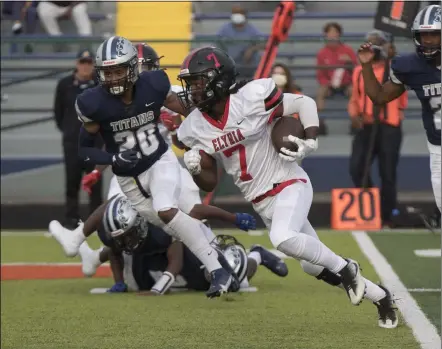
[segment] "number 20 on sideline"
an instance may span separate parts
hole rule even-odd
[[[341,188],[339,189],[333,189],[331,193],[331,202],[332,206],[331,219],[331,228],[337,230],[381,230],[381,224],[380,201],[379,188]]]

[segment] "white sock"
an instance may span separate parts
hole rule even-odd
[[[262,261],[262,259],[260,253],[256,251],[253,251],[248,254],[248,258],[250,258],[256,261],[257,264],[260,265]]]
[[[366,293],[364,297],[365,298],[373,302],[377,302],[386,296],[386,292],[381,288],[377,285],[372,282],[371,281],[364,278],[366,286]]]
[[[293,237],[281,243],[277,248],[280,251],[294,258],[301,259],[312,263],[313,264],[322,266],[328,269],[334,273],[338,273],[347,265],[347,261],[333,252],[325,245],[320,241],[306,234],[298,233]]]
[[[206,237],[204,228],[208,228],[203,223],[189,216],[180,210],[178,212],[172,220],[166,225],[165,230],[170,234],[184,243],[189,249],[204,265],[209,273],[210,273],[214,270],[222,268],[218,260],[218,254],[210,244]]]

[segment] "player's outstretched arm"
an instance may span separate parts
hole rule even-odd
[[[390,80],[382,85],[380,84],[375,75],[372,67],[374,55],[371,43],[365,43],[359,48],[358,53],[362,68],[362,74],[364,82],[365,92],[369,97],[373,103],[382,105],[390,102],[401,96],[405,91],[405,86],[399,81],[396,83]]]
[[[115,283],[115,284],[124,283],[123,268],[124,270],[124,261],[122,253],[114,249],[110,249],[108,255],[111,269]]]
[[[182,103],[180,101],[178,96],[175,92],[171,91],[170,91],[166,98],[164,102],[164,107],[165,107],[170,110],[186,117],[190,112],[191,110],[186,109]]]
[[[208,219],[214,219],[229,222],[234,225],[240,229],[245,231],[252,230],[256,230],[256,221],[254,217],[248,214],[242,213],[232,213],[215,206],[198,204],[193,207],[193,208],[189,214],[192,217],[199,220]]]

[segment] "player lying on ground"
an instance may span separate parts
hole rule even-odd
[[[177,133],[178,138],[188,150],[184,155],[185,164],[198,186],[206,191],[211,191],[217,184],[217,163],[221,164],[226,172],[231,175],[247,201],[252,202],[255,211],[259,213],[269,230],[270,240],[278,250],[300,261],[304,271],[333,285],[343,285],[353,305],[358,305],[365,296],[377,305],[379,312],[379,326],[388,328],[397,327],[397,320],[393,300],[389,292],[362,277],[358,263],[338,256],[320,241],[308,218],[313,196],[313,189],[308,175],[296,162],[316,150],[319,121],[315,101],[308,96],[280,92],[272,79],[260,79],[249,82],[236,82],[237,73],[235,63],[227,53],[215,47],[203,47],[195,50],[184,60],[179,77],[184,87],[181,100],[187,108],[196,107],[181,124]],[[279,154],[275,149],[271,135],[274,121],[279,118],[298,114],[306,135],[305,140],[289,135],[289,140],[297,145],[297,151],[282,147]]]
[[[207,297],[216,297],[227,291],[233,279],[232,275],[221,267],[213,248],[204,236],[204,224],[185,213],[177,206],[181,190],[180,167],[178,160],[159,133],[157,122],[163,105],[181,114],[185,113],[175,93],[171,92],[169,79],[163,70],[140,72],[138,66],[138,52],[132,43],[123,37],[113,36],[102,43],[97,50],[95,62],[100,85],[78,96],[75,104],[79,118],[83,123],[79,139],[79,154],[84,160],[99,165],[112,165],[112,169],[122,190],[140,214],[148,221],[159,220],[161,228],[169,234],[184,243],[201,261],[211,273],[211,286],[207,293]],[[75,256],[85,237],[80,231],[75,230],[69,234],[52,234],[61,244],[67,256]],[[106,151],[94,147],[95,138],[99,135],[104,139]]]
[[[199,260],[180,241],[175,241],[160,228],[146,222],[123,195],[116,195],[107,205],[96,227],[100,239],[106,247],[95,251],[89,248],[86,242],[79,248],[85,275],[92,276],[100,264],[110,260],[115,283],[109,292],[124,292],[128,290],[147,290],[157,294],[165,294],[170,287],[177,287],[200,291],[207,290],[209,286],[208,279],[209,275]],[[285,277],[288,273],[288,269],[283,261],[261,246],[252,246],[248,257],[243,246],[233,237],[222,235],[216,236],[209,230],[207,236],[220,255],[224,256],[231,269],[235,272],[243,288],[248,286],[248,282],[256,272],[258,265],[262,264],[278,276]]]
[[[421,10],[417,15],[412,26],[412,35],[416,49],[415,53],[398,56],[393,59],[391,64],[390,79],[381,86],[373,72],[372,63],[374,56],[374,51],[371,43],[366,43],[361,46],[358,53],[359,59],[361,63],[366,93],[375,104],[386,104],[400,96],[407,88],[414,90],[422,105],[422,119],[427,137],[427,143],[430,154],[431,181],[437,206],[441,211],[441,23],[442,11],[440,5],[430,5]]]

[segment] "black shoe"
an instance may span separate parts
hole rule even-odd
[[[233,278],[231,274],[224,269],[220,268],[211,272],[211,284],[209,289],[206,293],[207,298],[211,298],[218,297],[225,293],[227,293],[230,286]]]
[[[79,219],[71,218],[66,218],[63,224],[63,226],[67,229],[71,230],[75,230],[78,226],[80,221]]]
[[[251,245],[250,252],[257,251],[261,256],[261,264],[271,271],[273,273],[281,277],[284,277],[288,275],[288,270],[287,266],[284,261],[268,250],[263,247],[259,245]]]
[[[374,304],[377,308],[379,317],[378,322],[379,327],[388,329],[392,329],[397,327],[398,323],[398,318],[396,312],[397,308],[394,301],[393,296],[388,289],[381,285],[377,285],[385,291],[386,295],[385,297],[377,302],[374,302]]]
[[[353,305],[358,305],[362,302],[365,292],[366,284],[365,286],[365,281],[360,272],[360,268],[358,263],[350,259],[346,259],[348,263],[339,273],[341,277],[343,286],[347,293]]]

